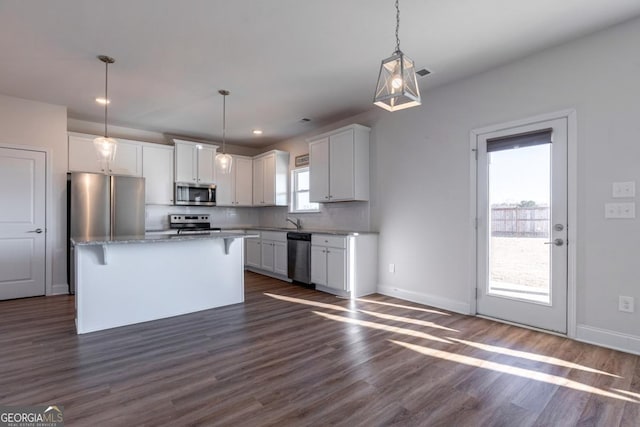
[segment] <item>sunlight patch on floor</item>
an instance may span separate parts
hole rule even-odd
[[[368,327],[374,329],[411,336],[428,340],[451,344],[452,342],[429,334],[404,328],[396,327],[374,322],[340,316],[315,311],[311,311],[315,314],[328,319],[360,326]]]
[[[507,365],[495,362],[435,349],[409,343],[393,340],[388,340],[397,345],[428,356],[466,365],[491,370],[551,384],[593,394],[634,403],[640,403],[640,400],[631,398],[621,394],[617,394],[566,378],[544,373]]]
[[[268,296],[272,298],[284,301],[313,306],[315,307],[328,309],[347,312],[352,312],[352,310],[346,308],[341,306],[330,304],[322,303],[310,300],[303,299],[274,294],[265,292],[264,295]]]
[[[595,369],[553,357],[541,355],[533,353],[509,349],[509,348],[493,346],[449,337],[448,339],[476,348],[486,351],[521,358],[555,365],[584,371],[594,373],[620,378],[620,376]]]
[[[409,318],[402,316],[398,316],[387,314],[378,313],[366,310],[358,309],[358,311],[367,314],[371,316],[380,318],[382,319],[395,321],[433,328],[440,329],[453,332],[459,332],[458,330],[438,325],[438,324],[431,322],[417,319]]]
[[[450,316],[450,314],[432,309],[429,309],[404,305],[393,303],[378,301],[362,298],[356,298],[355,301],[358,301],[368,303],[383,305],[400,308],[431,313],[446,316]]]

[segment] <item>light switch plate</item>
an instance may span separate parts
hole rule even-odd
[[[614,182],[612,186],[612,198],[631,198],[635,197],[635,181],[628,182]]]
[[[605,218],[610,219],[635,219],[635,203],[631,202],[632,203],[605,203]]]

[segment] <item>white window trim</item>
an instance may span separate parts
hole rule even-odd
[[[317,209],[301,210],[297,209],[296,204],[297,199],[296,196],[297,193],[296,188],[296,174],[310,169],[307,165],[296,169],[292,169],[290,179],[291,179],[290,186],[291,190],[290,193],[291,199],[290,197],[291,202],[289,206],[289,213],[301,214],[310,213],[320,213],[320,206],[317,202],[316,204],[318,207]]]

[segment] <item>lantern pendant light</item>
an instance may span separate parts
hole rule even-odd
[[[93,142],[96,150],[99,162],[103,163],[105,174],[107,174],[110,169],[111,164],[115,158],[117,147],[117,140],[108,136],[107,125],[109,97],[108,96],[108,65],[116,62],[112,57],[101,55],[97,58],[105,64],[105,90],[104,101],[105,99],[104,108],[104,136],[95,138]]]
[[[231,171],[232,163],[233,159],[232,156],[226,153],[226,97],[231,93],[227,90],[220,90],[218,91],[223,97],[223,105],[222,128],[222,153],[218,153],[215,159],[217,166],[217,171],[223,174],[229,174]]]
[[[415,70],[414,62],[400,50],[399,32],[400,16],[399,5],[398,0],[395,1],[396,13],[396,50],[392,55],[382,61],[379,74],[374,100],[374,104],[389,111],[395,111],[420,105],[421,101]]]

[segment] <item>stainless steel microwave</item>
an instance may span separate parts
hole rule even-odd
[[[212,184],[204,185],[205,184],[182,183],[175,183],[175,205],[182,205],[209,206],[215,206],[216,202],[216,185]]]

